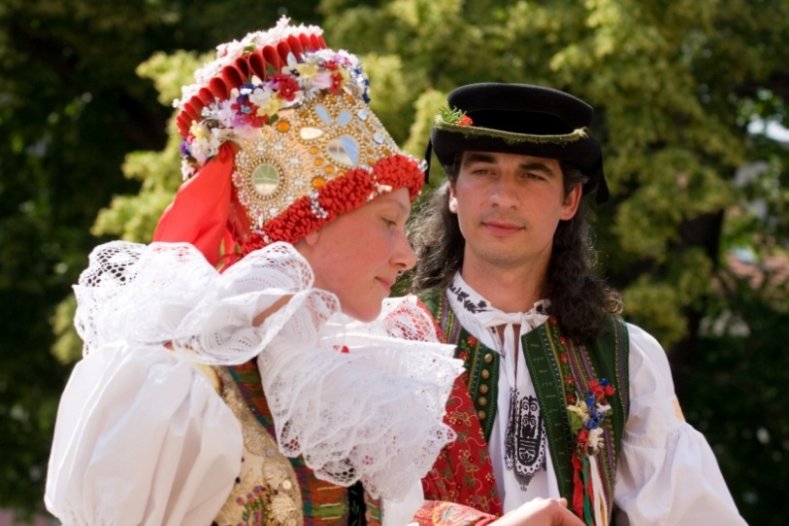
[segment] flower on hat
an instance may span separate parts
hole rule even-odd
[[[445,123],[465,127],[474,125],[473,120],[464,111],[457,109],[443,108],[439,110],[438,118],[440,119]]]

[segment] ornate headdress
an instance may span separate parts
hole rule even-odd
[[[221,254],[239,256],[278,240],[294,243],[314,229],[384,193],[403,187],[408,188],[412,200],[418,195],[424,180],[422,165],[401,152],[368,105],[368,81],[357,58],[348,52],[328,49],[317,26],[292,26],[284,16],[272,30],[250,33],[241,40],[217,46],[217,58],[197,71],[195,84],[184,87],[182,99],[176,101],[178,130],[184,139],[182,146],[184,183],[160,221],[154,237],[158,241],[185,241],[195,244],[213,264],[219,261]]]

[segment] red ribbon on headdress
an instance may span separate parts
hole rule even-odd
[[[201,168],[198,173],[182,185],[169,205],[160,218],[153,237],[153,241],[190,243],[200,250],[209,262],[215,266],[219,263],[223,240],[225,243],[224,251],[229,251],[234,240],[228,228],[228,218],[232,192],[232,183],[231,178],[234,166],[235,146],[227,141],[220,148],[218,154]]]

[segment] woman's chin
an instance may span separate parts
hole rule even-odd
[[[380,315],[382,308],[382,304],[380,303],[376,306],[350,306],[347,308],[342,308],[343,313],[361,322],[370,322],[376,319]]]

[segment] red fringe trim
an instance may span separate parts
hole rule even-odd
[[[242,256],[275,241],[294,243],[302,239],[309,233],[328,223],[339,215],[356,209],[378,195],[404,187],[409,190],[409,197],[412,201],[418,196],[424,182],[424,175],[416,161],[410,157],[399,153],[380,160],[374,164],[371,170],[357,168],[327,182],[318,192],[317,203],[327,214],[325,218],[320,218],[312,211],[313,201],[308,195],[299,198],[280,214],[266,223],[259,235],[253,236],[240,247]],[[392,187],[384,190],[376,187],[376,185]]]

